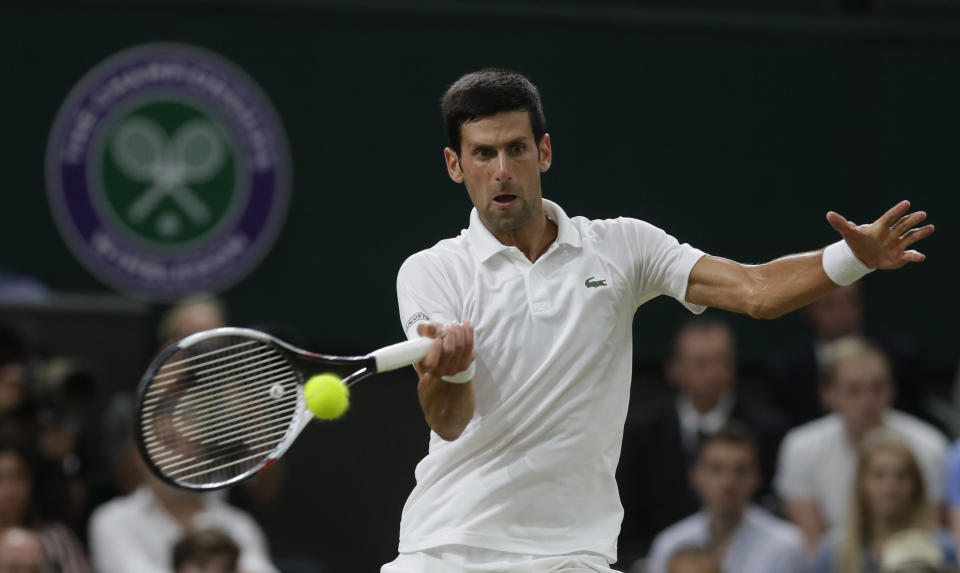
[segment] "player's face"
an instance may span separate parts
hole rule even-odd
[[[861,485],[863,498],[867,505],[871,517],[878,520],[886,520],[897,519],[904,516],[916,491],[917,485],[907,462],[901,453],[888,450],[880,450],[872,454],[862,477]]]
[[[827,400],[830,405],[843,419],[849,430],[855,434],[860,434],[882,424],[884,412],[891,406],[893,398],[893,383],[887,363],[883,358],[873,353],[867,353],[844,360],[836,365],[833,382],[827,392]]]
[[[464,183],[471,199],[485,225],[495,232],[510,232],[520,230],[531,221],[533,215],[541,212],[541,197],[540,174],[550,168],[551,152],[549,135],[544,135],[539,144],[535,141],[528,111],[503,112],[463,124],[461,128],[461,151],[459,155],[450,148],[444,149],[448,171],[452,180]]]
[[[716,440],[707,443],[700,454],[693,471],[693,483],[706,508],[711,512],[739,513],[751,498],[758,484],[758,471],[756,465],[755,453],[750,446]]]

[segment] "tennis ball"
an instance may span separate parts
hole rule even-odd
[[[336,374],[325,373],[311,377],[303,387],[303,395],[308,408],[318,419],[329,420],[341,417],[347,410],[349,406],[349,389]]]

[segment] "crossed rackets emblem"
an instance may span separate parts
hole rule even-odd
[[[119,127],[111,145],[112,154],[118,166],[125,176],[132,180],[150,184],[130,206],[126,214],[131,223],[142,223],[158,209],[162,200],[170,197],[194,224],[203,225],[211,219],[211,212],[193,186],[207,182],[219,172],[227,158],[227,152],[217,129],[207,121],[194,119],[180,127],[170,138],[156,122],[142,117],[132,117]],[[171,213],[165,213],[159,223],[159,229],[163,235],[175,235],[180,227],[179,217]]]

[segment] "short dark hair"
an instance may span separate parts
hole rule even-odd
[[[758,454],[758,448],[756,440],[753,434],[746,425],[735,420],[731,420],[726,423],[716,432],[704,436],[699,445],[699,452],[701,452],[710,444],[716,442],[720,442],[749,448],[753,451],[755,459]]]
[[[680,338],[688,332],[702,332],[712,330],[722,330],[728,335],[732,348],[735,354],[736,338],[732,329],[729,323],[716,315],[710,314],[705,314],[686,319],[677,326],[673,334],[673,344],[671,350],[671,356],[676,357]]]
[[[177,542],[173,549],[173,563],[175,571],[180,569],[184,564],[191,563],[206,564],[211,558],[221,555],[227,556],[231,570],[236,570],[240,552],[239,547],[229,535],[219,529],[209,528],[189,531]]]
[[[519,72],[500,68],[486,68],[462,76],[448,88],[442,99],[442,112],[447,133],[449,146],[459,155],[461,148],[461,128],[464,123],[491,116],[501,112],[524,110],[528,112],[535,141],[538,145],[546,131],[546,121],[538,89],[529,79]]]

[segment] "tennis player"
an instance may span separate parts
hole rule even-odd
[[[450,143],[443,153],[450,178],[465,185],[474,207],[466,230],[408,258],[399,271],[397,288],[401,320],[408,337],[436,337],[427,357],[417,365],[419,399],[431,432],[429,452],[416,468],[416,484],[402,512],[398,559],[382,567],[381,573],[608,572],[616,557],[616,542],[623,512],[615,480],[631,380],[632,322],[637,307],[659,295],[669,295],[696,314],[710,306],[770,319],[801,307],[875,269],[895,269],[925,257],[907,247],[934,232],[921,211],[908,214],[909,202],[901,202],[871,224],[858,226],[832,211],[826,218],[842,238],[825,249],[792,255],[759,265],[746,265],[703,253],[645,222],[630,218],[595,220],[568,216],[560,206],[542,197],[540,176],[551,166],[552,150],[538,91],[524,75],[510,71],[487,69],[462,76],[448,89],[441,104]]]

